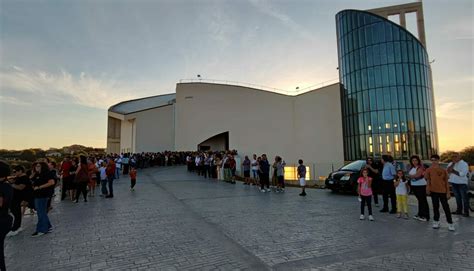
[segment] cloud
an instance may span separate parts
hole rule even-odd
[[[441,99],[437,100],[436,111],[436,116],[439,118],[449,119],[466,120],[471,119],[474,114],[474,100],[462,101],[454,101],[450,99]]]
[[[118,81],[118,80],[107,78],[95,78],[87,73],[83,72],[76,76],[68,72],[63,70],[57,73],[51,73],[44,71],[30,71],[20,67],[14,66],[9,69],[4,69],[0,70],[0,89],[2,94],[1,98],[2,102],[20,105],[26,105],[29,103],[19,98],[31,96],[40,97],[51,103],[56,103],[75,104],[93,108],[105,109],[114,104],[123,101],[143,96],[143,95],[152,93],[153,85],[152,83],[131,86],[131,83]]]
[[[310,32],[305,28],[297,23],[290,17],[282,12],[272,5],[269,1],[265,0],[248,0],[256,9],[265,14],[276,19],[288,28],[293,31],[297,33],[302,37],[315,43],[316,39],[314,33]]]

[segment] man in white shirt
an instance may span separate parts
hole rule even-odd
[[[116,179],[119,179],[120,177],[121,166],[122,162],[122,158],[120,156],[115,159],[116,169]]]
[[[449,175],[449,183],[451,183],[453,192],[456,199],[457,207],[456,212],[453,212],[453,214],[463,215],[465,217],[469,217],[469,209],[468,186],[468,179],[467,175],[469,171],[469,166],[460,156],[458,152],[453,154],[452,162],[448,166],[447,170]]]

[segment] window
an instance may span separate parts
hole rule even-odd
[[[402,86],[404,85],[403,68],[402,64],[395,64],[396,70],[396,75],[397,85]]]
[[[361,70],[361,82],[362,86],[361,86],[363,90],[366,90],[368,88],[367,71],[368,70],[365,69]]]
[[[399,111],[397,110],[392,110],[392,119],[393,125],[392,125],[394,133],[395,132],[399,132],[400,130],[399,115]]]
[[[387,23],[385,23],[385,31],[386,41],[389,42],[393,40],[392,35],[392,28],[391,24]]]
[[[385,122],[384,129],[385,127],[385,132],[392,132],[392,128],[393,126],[391,112],[390,110],[386,110],[385,113]]]
[[[373,65],[380,65],[381,63],[380,48],[380,44],[379,46],[378,44],[373,46],[373,63],[374,61]]]
[[[375,83],[375,87],[382,87],[382,77],[381,68],[380,66],[376,66],[374,69]]]
[[[396,78],[396,73],[395,64],[391,64],[389,65],[388,66],[389,85],[391,86],[393,86],[397,85]]]
[[[382,88],[378,88],[376,89],[377,105],[377,110],[382,110],[384,109],[383,96],[383,90]]]
[[[406,42],[401,42],[401,50],[402,62],[406,63],[407,61],[408,63],[408,51]]]
[[[381,65],[382,79],[382,86],[387,86],[391,85],[389,83],[389,76],[388,65],[383,65],[382,67]]]
[[[373,46],[370,46],[366,48],[366,53],[367,67],[372,67],[373,65]]]
[[[405,110],[401,110],[399,111],[400,119],[400,130],[403,132],[407,132],[407,127],[406,112]]]
[[[377,110],[376,95],[376,89],[374,88],[370,89],[369,89],[368,93],[370,101],[370,106],[369,104],[370,110]]]
[[[384,43],[382,44],[380,44],[380,64],[382,65],[387,64],[387,51],[386,44]]]
[[[395,87],[390,87],[390,92],[389,90],[390,94],[391,108],[393,108],[394,109],[399,107],[398,104],[397,92],[397,88]]]
[[[413,102],[412,98],[411,91],[410,87],[405,87],[405,96],[406,108],[413,108]]]
[[[418,95],[416,87],[410,87],[411,89],[412,98],[413,102],[413,108],[419,108],[420,106],[419,107]]]
[[[372,67],[367,69],[368,73],[368,84],[369,88],[375,88],[375,80],[374,67],[373,69]]]
[[[394,45],[393,51],[394,49],[394,59],[395,63],[400,63],[402,62],[401,51],[401,47],[400,42],[394,42],[393,47]]]
[[[361,69],[365,69],[367,66],[366,50],[365,48],[361,48],[360,51],[360,67]]]
[[[390,100],[390,88],[386,87],[384,87],[383,90],[384,107],[383,109],[390,109],[392,108]]]
[[[397,89],[398,90],[397,93],[399,103],[398,107],[400,108],[404,108],[406,107],[405,98],[405,91],[403,86],[398,86]]]
[[[387,61],[390,65],[390,63],[394,63],[395,59],[394,52],[394,44],[392,43],[388,43],[386,44],[387,56]]]

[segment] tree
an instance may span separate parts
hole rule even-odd
[[[474,165],[474,146],[469,146],[460,151],[459,154],[460,154],[462,159],[468,163],[470,165]],[[440,158],[441,162],[451,162],[453,154],[457,152],[454,151],[445,151],[445,152],[441,154]]]
[[[19,158],[21,160],[29,161],[30,162],[34,162],[36,159],[36,155],[34,151],[29,149],[27,150],[23,150],[20,155]]]
[[[470,165],[474,165],[474,146],[471,146],[464,148],[460,153],[463,160],[467,162]]]

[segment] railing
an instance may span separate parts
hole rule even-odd
[[[226,80],[208,79],[183,79],[179,80],[179,83],[201,83],[220,84],[238,86],[258,89],[277,93],[284,94],[290,96],[295,96],[303,93],[308,92],[317,88],[321,88],[338,82],[340,79],[337,78],[326,81],[300,89],[299,88],[290,91],[256,84],[248,83],[233,81]]]

